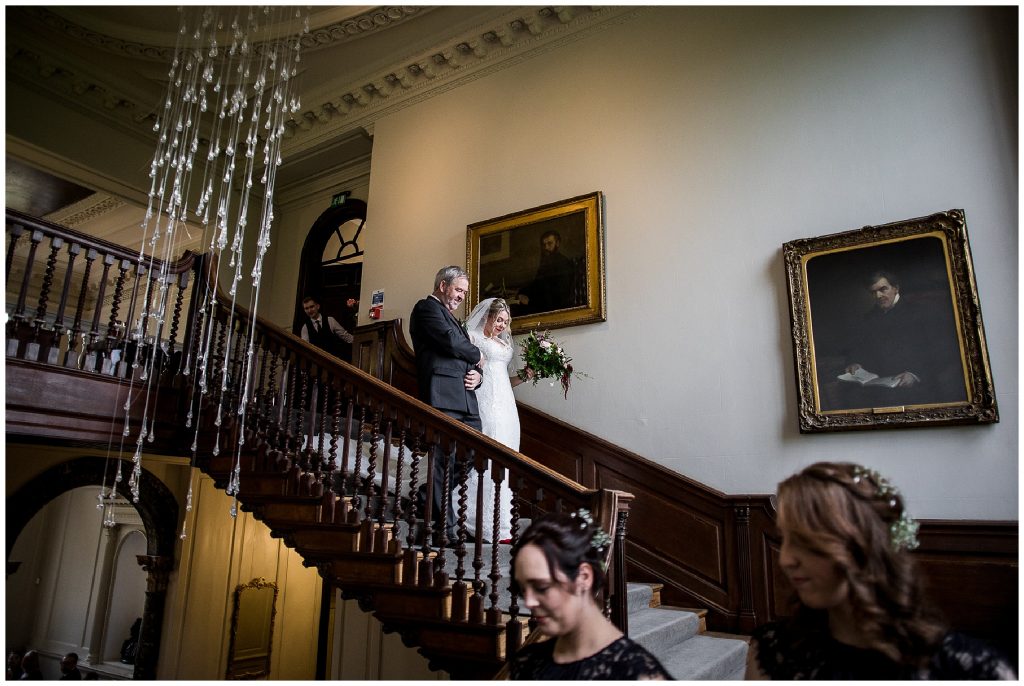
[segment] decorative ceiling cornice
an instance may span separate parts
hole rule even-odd
[[[429,50],[402,60],[370,76],[338,88],[334,84],[302,93],[303,111],[288,123],[286,150],[291,154],[320,144],[341,132],[361,128],[372,131],[373,122],[378,118],[548,51],[590,35],[595,31],[629,20],[643,12],[645,8],[627,7],[521,7],[452,38]]]
[[[345,77],[301,91],[302,108],[287,125],[283,151],[285,159],[360,129],[372,131],[376,119],[448,91],[472,81],[629,20],[646,11],[644,7],[532,7],[500,8],[491,19],[438,41],[427,48],[400,59],[385,62],[359,78]],[[7,75],[27,87],[45,92],[74,109],[84,110],[138,136],[151,139],[157,101],[147,102],[147,95],[127,85],[91,74],[93,66],[48,45],[21,42],[15,37],[7,43]],[[366,24],[366,18],[382,23],[391,8],[382,8],[323,29],[327,33],[314,38],[322,48],[321,40],[348,29],[348,21]],[[143,50],[148,48],[132,48],[122,40],[120,50]],[[400,8],[404,19],[416,8]],[[43,14],[48,10],[32,8]]]
[[[309,34],[303,36],[301,40],[304,50],[316,50],[329,47],[387,29],[410,17],[427,12],[432,8],[409,6],[384,6],[375,8],[365,13],[320,27],[311,27]],[[121,39],[85,27],[45,7],[26,7],[24,11],[53,30],[91,46],[97,47],[114,54],[170,64],[175,50],[173,45],[157,45]],[[168,33],[173,37],[177,32],[173,30]],[[263,45],[258,43],[256,49]]]
[[[104,215],[126,205],[124,201],[106,194],[98,192],[78,202],[61,209],[44,217],[45,219],[69,228],[73,228]]]

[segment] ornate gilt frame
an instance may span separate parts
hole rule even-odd
[[[799,428],[802,433],[874,428],[991,423],[999,420],[964,212],[954,209],[924,217],[818,237],[791,241],[784,244],[783,251],[787,277],[799,407]],[[912,247],[910,241],[937,238],[943,247],[929,269],[938,274],[944,267],[949,296],[944,308],[951,306],[964,382],[964,400],[954,402],[922,402],[915,404],[868,407],[837,408],[823,402],[822,385],[816,360],[816,334],[812,317],[812,300],[834,320],[832,312],[821,305],[824,299],[836,297],[822,286],[809,286],[808,263],[817,258],[832,256],[815,264],[817,283],[826,283],[818,274],[827,273],[828,265],[843,264],[843,259],[867,261],[877,256]],[[817,337],[820,341],[830,333],[821,322]],[[878,251],[857,255],[854,251]],[[950,338],[940,343],[952,346]],[[829,376],[825,381],[835,383]]]
[[[482,284],[482,274],[499,273],[515,263],[524,268],[537,261],[538,239],[546,227],[572,225],[571,242],[576,262],[583,267],[584,274],[576,270],[573,304],[563,308],[539,311],[520,315],[513,304],[513,335],[533,330],[562,328],[607,320],[605,291],[603,195],[600,191],[474,223],[467,227],[467,268],[470,284],[467,312],[490,293],[481,295],[487,284]],[[493,255],[482,255],[481,242],[488,239],[495,244]]]
[[[277,583],[258,576],[247,583],[236,586],[233,596],[233,608],[230,629],[229,645],[227,659],[226,679],[230,680],[266,678],[270,673],[274,628],[276,616],[276,602],[279,591]],[[236,644],[242,595],[246,590],[258,590],[265,588],[273,588],[273,594],[271,602],[268,633],[269,637],[265,658],[236,660]]]

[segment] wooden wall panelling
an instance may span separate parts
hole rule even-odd
[[[663,582],[665,603],[709,608],[708,628],[743,632],[787,614],[792,591],[778,565],[780,542],[775,527],[775,512],[769,495],[726,495],[527,406],[519,405],[523,453],[588,487],[618,488],[635,494],[627,529],[627,562],[630,579]],[[921,549],[915,553],[930,596],[954,626],[988,639],[1016,658],[1018,596],[1018,522],[921,521]],[[415,366],[413,352],[406,342],[399,319],[357,329],[356,336],[378,337],[386,343],[385,358],[378,363],[378,377],[415,394]]]

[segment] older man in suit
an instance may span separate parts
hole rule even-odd
[[[438,271],[434,283],[434,291],[415,305],[410,318],[410,330],[416,359],[419,399],[471,427],[481,431],[481,426],[475,390],[481,384],[484,355],[470,340],[467,333],[453,315],[465,298],[469,284],[466,272],[458,266],[449,266]],[[436,526],[440,524],[443,498],[443,480],[447,472],[450,487],[454,487],[457,475],[450,455],[441,455],[438,450],[434,455],[433,478],[433,518]],[[446,520],[446,532],[450,540],[455,538],[455,517],[453,505],[449,497]],[[425,485],[421,489],[421,499],[425,502]]]

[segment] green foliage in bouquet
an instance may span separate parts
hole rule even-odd
[[[572,359],[566,353],[564,349],[551,338],[549,332],[539,333],[532,331],[520,344],[522,351],[521,357],[525,366],[533,370],[534,374],[532,381],[535,386],[540,379],[558,379],[562,386],[566,398],[574,371],[571,363]],[[524,381],[529,380],[524,371],[520,371],[519,376]]]

